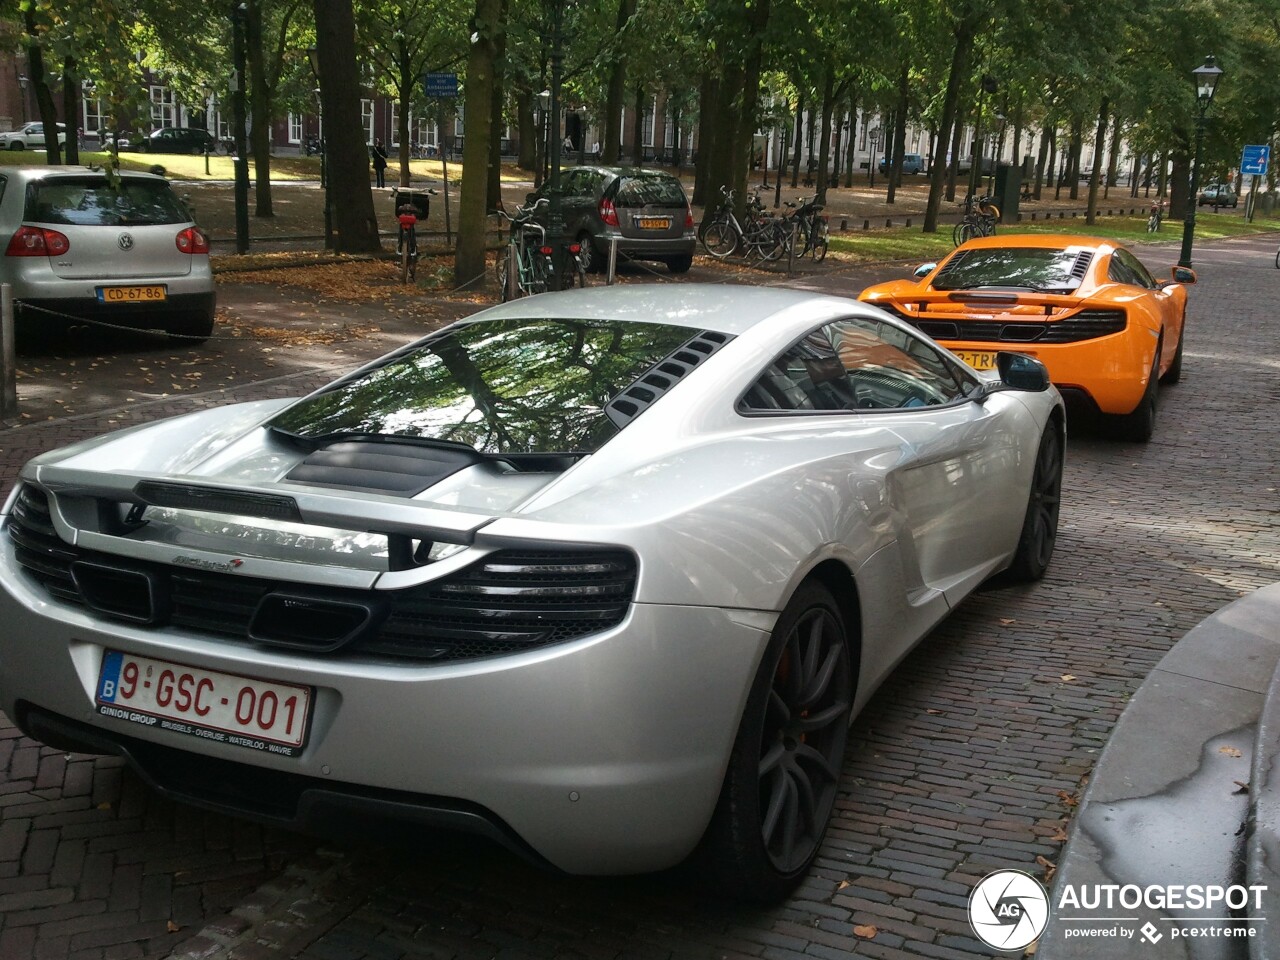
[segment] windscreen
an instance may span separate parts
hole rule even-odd
[[[960,251],[944,264],[931,283],[934,290],[1017,289],[1045,292],[1072,291],[1078,286],[1083,269],[1078,264],[1087,265],[1092,252],[1079,248],[1055,249],[1003,247]]]
[[[133,226],[186,223],[190,217],[166,182],[161,180],[122,178],[111,184],[104,175],[81,177],[55,177],[30,183],[27,188],[24,218],[28,222],[73,225]]]
[[[685,207],[687,202],[682,186],[675,178],[665,175],[639,175],[624,177],[617,191],[616,205],[620,207],[640,207],[651,205]]]
[[[306,439],[356,434],[459,442],[486,454],[591,453],[619,431],[604,413],[605,404],[649,369],[692,338],[699,331],[667,324],[600,320],[513,318],[458,325],[292,406],[271,421],[270,426]]]

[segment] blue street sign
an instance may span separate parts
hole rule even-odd
[[[1243,150],[1240,171],[1242,175],[1264,175],[1267,171],[1269,163],[1270,145],[1246,145]]]
[[[423,76],[425,95],[429,97],[446,98],[456,98],[458,94],[458,77],[456,73],[428,73]]]

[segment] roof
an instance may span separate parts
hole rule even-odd
[[[1116,244],[1112,241],[1102,238],[1072,234],[1006,233],[996,236],[975,238],[962,245],[965,249],[996,248],[1007,248],[1014,247],[1048,249],[1084,248],[1107,252],[1115,248]]]
[[[25,165],[4,167],[4,175],[8,177],[30,180],[51,176],[69,176],[104,175],[103,167],[93,167],[81,165],[51,165],[33,166]],[[142,171],[122,170],[117,172],[120,177],[166,180],[162,176]]]
[[[739,335],[785,310],[803,303],[832,303],[833,297],[806,291],[728,284],[702,284],[681,283],[665,285],[644,284],[597,287],[526,297],[484,311],[472,318],[529,317],[545,318],[616,319],[656,322]],[[862,306],[849,300],[849,306],[855,310]]]

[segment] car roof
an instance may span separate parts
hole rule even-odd
[[[998,236],[975,238],[964,243],[959,249],[1026,248],[1064,250],[1070,248],[1080,248],[1091,249],[1101,253],[1109,253],[1119,245],[1101,238],[1070,234],[1024,234],[1002,234]]]
[[[803,304],[823,305],[824,310],[841,299],[807,291],[742,285],[681,283],[669,286],[646,284],[609,286],[546,294],[515,300],[487,310],[474,318],[497,319],[512,317],[557,318],[646,321],[739,335],[791,308]],[[843,301],[852,313],[860,313],[862,305],[852,301]]]
[[[649,176],[658,175],[678,179],[672,171],[632,166],[580,165],[566,168],[561,172],[565,173],[575,170],[584,170],[616,176],[635,176],[640,175]]]
[[[54,165],[39,166],[7,167],[3,171],[5,176],[16,179],[28,181],[70,176],[81,177],[88,175],[106,176],[102,167]],[[168,182],[164,177],[141,171],[118,171],[118,176],[133,179],[147,179]]]

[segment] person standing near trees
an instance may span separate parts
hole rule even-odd
[[[383,145],[380,139],[375,139],[374,143],[371,149],[372,161],[375,173],[376,185],[379,188],[385,188],[385,171],[388,165],[388,154]]]

